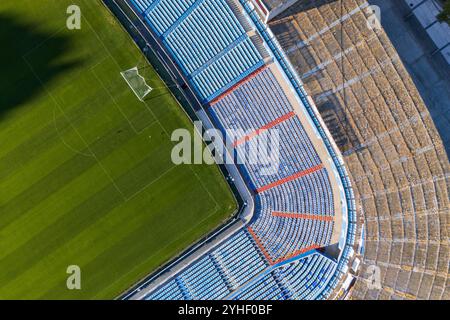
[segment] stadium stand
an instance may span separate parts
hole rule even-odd
[[[335,263],[317,252],[295,262],[281,266],[268,272],[260,279],[234,295],[232,299],[255,300],[269,300],[292,299],[312,300],[317,298],[318,294],[325,285],[327,280],[336,267]]]
[[[147,1],[133,0],[136,8],[165,45],[200,96],[215,124],[225,132],[229,129],[242,129],[244,133],[237,137],[234,146],[238,154],[244,154],[256,136],[268,134],[270,129],[276,128],[280,136],[279,158],[275,161],[278,169],[268,175],[264,166],[256,161],[245,162],[239,167],[257,202],[253,219],[248,225],[162,283],[145,295],[143,299],[303,299],[328,298],[338,283],[352,254],[356,231],[354,198],[345,168],[322,122],[277,43],[248,1],[207,0],[187,1],[182,4],[174,0]],[[329,258],[320,251],[333,244],[339,245],[340,254]],[[207,26],[213,21],[218,26],[213,33]],[[336,228],[336,221],[345,221]],[[267,51],[273,56],[267,60]]]
[[[262,271],[267,267],[267,263],[259,251],[250,234],[243,229],[233,236],[219,247],[196,262],[189,268],[146,297],[146,299],[171,299],[175,298],[192,299],[213,299],[222,298],[245,283],[254,275]]]
[[[304,83],[306,89],[312,96],[343,154],[351,178],[359,209],[363,216],[364,228],[359,236],[365,241],[361,245],[361,268],[358,279],[349,296],[354,299],[450,299],[450,291],[448,286],[450,249],[449,238],[449,187],[450,167],[444,146],[425,104],[384,29],[367,28],[371,13],[366,0],[346,0],[326,1],[318,0],[298,3],[272,21],[269,25]],[[366,283],[370,276],[369,269],[372,265],[380,268],[380,288],[370,288]]]
[[[260,67],[264,64],[262,55],[258,52],[251,39],[239,22],[231,9],[224,0],[214,1],[209,0],[187,1],[181,1],[134,1],[136,5],[144,15],[146,20],[157,33],[191,81],[204,101],[210,101]],[[207,33],[208,37],[202,36]]]

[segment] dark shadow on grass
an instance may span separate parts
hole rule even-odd
[[[293,15],[313,9],[318,8],[322,6],[327,5],[331,3],[338,3],[339,0],[302,0],[294,4],[289,8],[285,11],[278,15],[273,19],[272,18],[271,23],[275,23],[280,20],[282,20],[288,18]]]
[[[60,33],[49,34],[39,31],[40,26],[30,23],[25,23],[17,16],[0,13],[0,36],[1,42],[4,46],[0,51],[1,70],[0,85],[2,92],[0,95],[0,122],[8,112],[15,108],[22,106],[42,92],[47,84],[58,75],[81,64],[81,61],[64,61],[63,59],[68,50],[72,50],[70,38]]]

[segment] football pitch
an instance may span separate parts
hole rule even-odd
[[[0,119],[0,299],[110,299],[115,297],[229,218],[238,206],[218,167],[205,165],[175,166],[170,159],[173,142],[169,141],[172,130],[186,128],[192,131],[193,125],[150,65],[140,71],[154,90],[144,102],[139,101],[119,73],[136,65],[145,66],[145,60],[130,38],[99,0],[1,0],[0,5],[1,72]],[[70,30],[66,27],[67,7],[72,4],[79,5],[82,15],[81,30]],[[72,264],[81,268],[81,290],[67,290],[67,268]]]

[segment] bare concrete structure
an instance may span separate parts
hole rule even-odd
[[[396,50],[383,29],[371,27],[372,11],[365,0],[309,0],[297,2],[269,23],[270,27],[302,79],[308,92],[313,98],[322,116],[343,154],[351,176],[357,202],[363,232],[364,248],[359,248],[361,263],[358,278],[348,297],[356,299],[450,299],[449,278],[450,165],[444,146],[428,109]],[[380,286],[367,286],[367,280],[373,280],[373,270],[380,270]],[[335,297],[343,297],[343,291],[336,293]]]

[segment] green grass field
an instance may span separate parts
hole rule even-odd
[[[174,166],[170,159],[172,145],[170,134],[176,128],[193,128],[192,124],[151,67],[145,69],[146,82],[155,89],[144,103],[138,101],[119,73],[144,61],[140,52],[129,37],[99,0],[1,0],[0,5],[1,72],[0,119],[0,299],[79,299],[112,299],[223,222],[236,210],[236,202],[217,166]],[[67,30],[66,25],[66,7],[71,4],[79,4],[83,15],[81,30]],[[81,269],[81,290],[67,290],[66,285],[68,265],[78,265]]]

